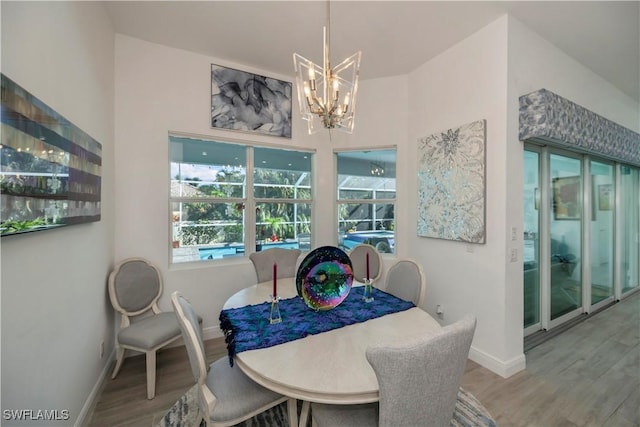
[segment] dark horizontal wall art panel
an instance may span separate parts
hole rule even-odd
[[[5,236],[100,220],[102,147],[100,143],[7,77],[2,74],[1,111],[0,173],[0,195],[1,199],[0,226],[1,235]]]
[[[564,98],[546,89],[541,90],[519,97],[519,137],[520,141],[531,140],[539,140],[553,143],[567,148],[595,154],[614,160],[640,167],[640,134],[622,126]]]

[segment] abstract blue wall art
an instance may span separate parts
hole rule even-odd
[[[247,72],[212,64],[211,69],[211,126],[215,128],[260,133],[273,136],[291,138],[292,96],[292,83]]]
[[[99,221],[101,216],[101,182],[102,148],[101,144],[6,76],[1,75],[1,120],[2,126],[0,150],[0,235],[6,236],[88,222]]]
[[[459,127],[430,135],[419,139],[418,154],[418,215],[417,232],[418,236],[485,244],[485,120],[479,120]]]

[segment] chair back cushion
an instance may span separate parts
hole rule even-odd
[[[391,267],[388,272],[386,278],[386,285],[385,290],[390,293],[402,299],[413,302],[416,306],[420,306],[423,302],[425,291],[425,282],[424,275],[420,266],[414,260],[400,260]]]
[[[114,308],[124,314],[129,315],[139,314],[149,309],[155,303],[162,293],[162,279],[158,269],[147,260],[140,258],[129,258],[119,263],[111,273],[109,279],[109,290]]]
[[[382,259],[380,253],[372,246],[368,244],[358,244],[349,253],[349,258],[351,259],[355,281],[363,282],[366,277],[366,255],[369,254],[369,269],[370,279],[376,280],[380,277],[382,270]]]
[[[475,317],[467,315],[463,319],[420,341],[396,347],[374,347],[367,350],[367,358],[374,370],[378,380],[380,392],[379,411],[379,427],[391,426],[395,427],[406,426],[449,426],[455,407],[460,382],[465,368],[476,323]]]
[[[172,304],[175,311],[188,354],[191,367],[194,378],[199,385],[204,384],[207,374],[206,360],[203,342],[199,323],[199,319],[191,304],[187,299],[183,297],[179,291],[175,291],[171,297]]]
[[[277,262],[277,278],[296,277],[296,264],[301,252],[299,249],[293,249],[273,248],[262,251],[251,253],[249,257],[253,264],[256,272],[258,283],[273,280],[273,265]]]

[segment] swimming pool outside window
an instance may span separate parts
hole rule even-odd
[[[256,250],[261,250],[275,245],[287,248],[295,247],[308,251],[309,247],[311,228],[311,156],[309,152],[290,151],[285,153],[280,149],[256,147],[254,151],[255,164],[253,178],[253,192],[256,203]]]
[[[217,141],[172,135],[169,139],[170,147],[170,157],[171,261],[177,263],[212,260],[238,256],[276,246],[307,249],[310,241],[311,219],[311,152],[274,148],[256,147],[246,144]],[[247,170],[253,170],[253,174],[247,174]]]

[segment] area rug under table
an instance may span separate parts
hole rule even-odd
[[[473,395],[460,387],[458,394],[454,415],[450,427],[496,427],[496,423],[487,411]],[[196,385],[194,386],[173,405],[156,427],[206,427],[205,422],[201,420],[197,403]],[[287,406],[285,402],[237,425],[241,427],[288,427]],[[307,425],[311,425],[310,418]]]

